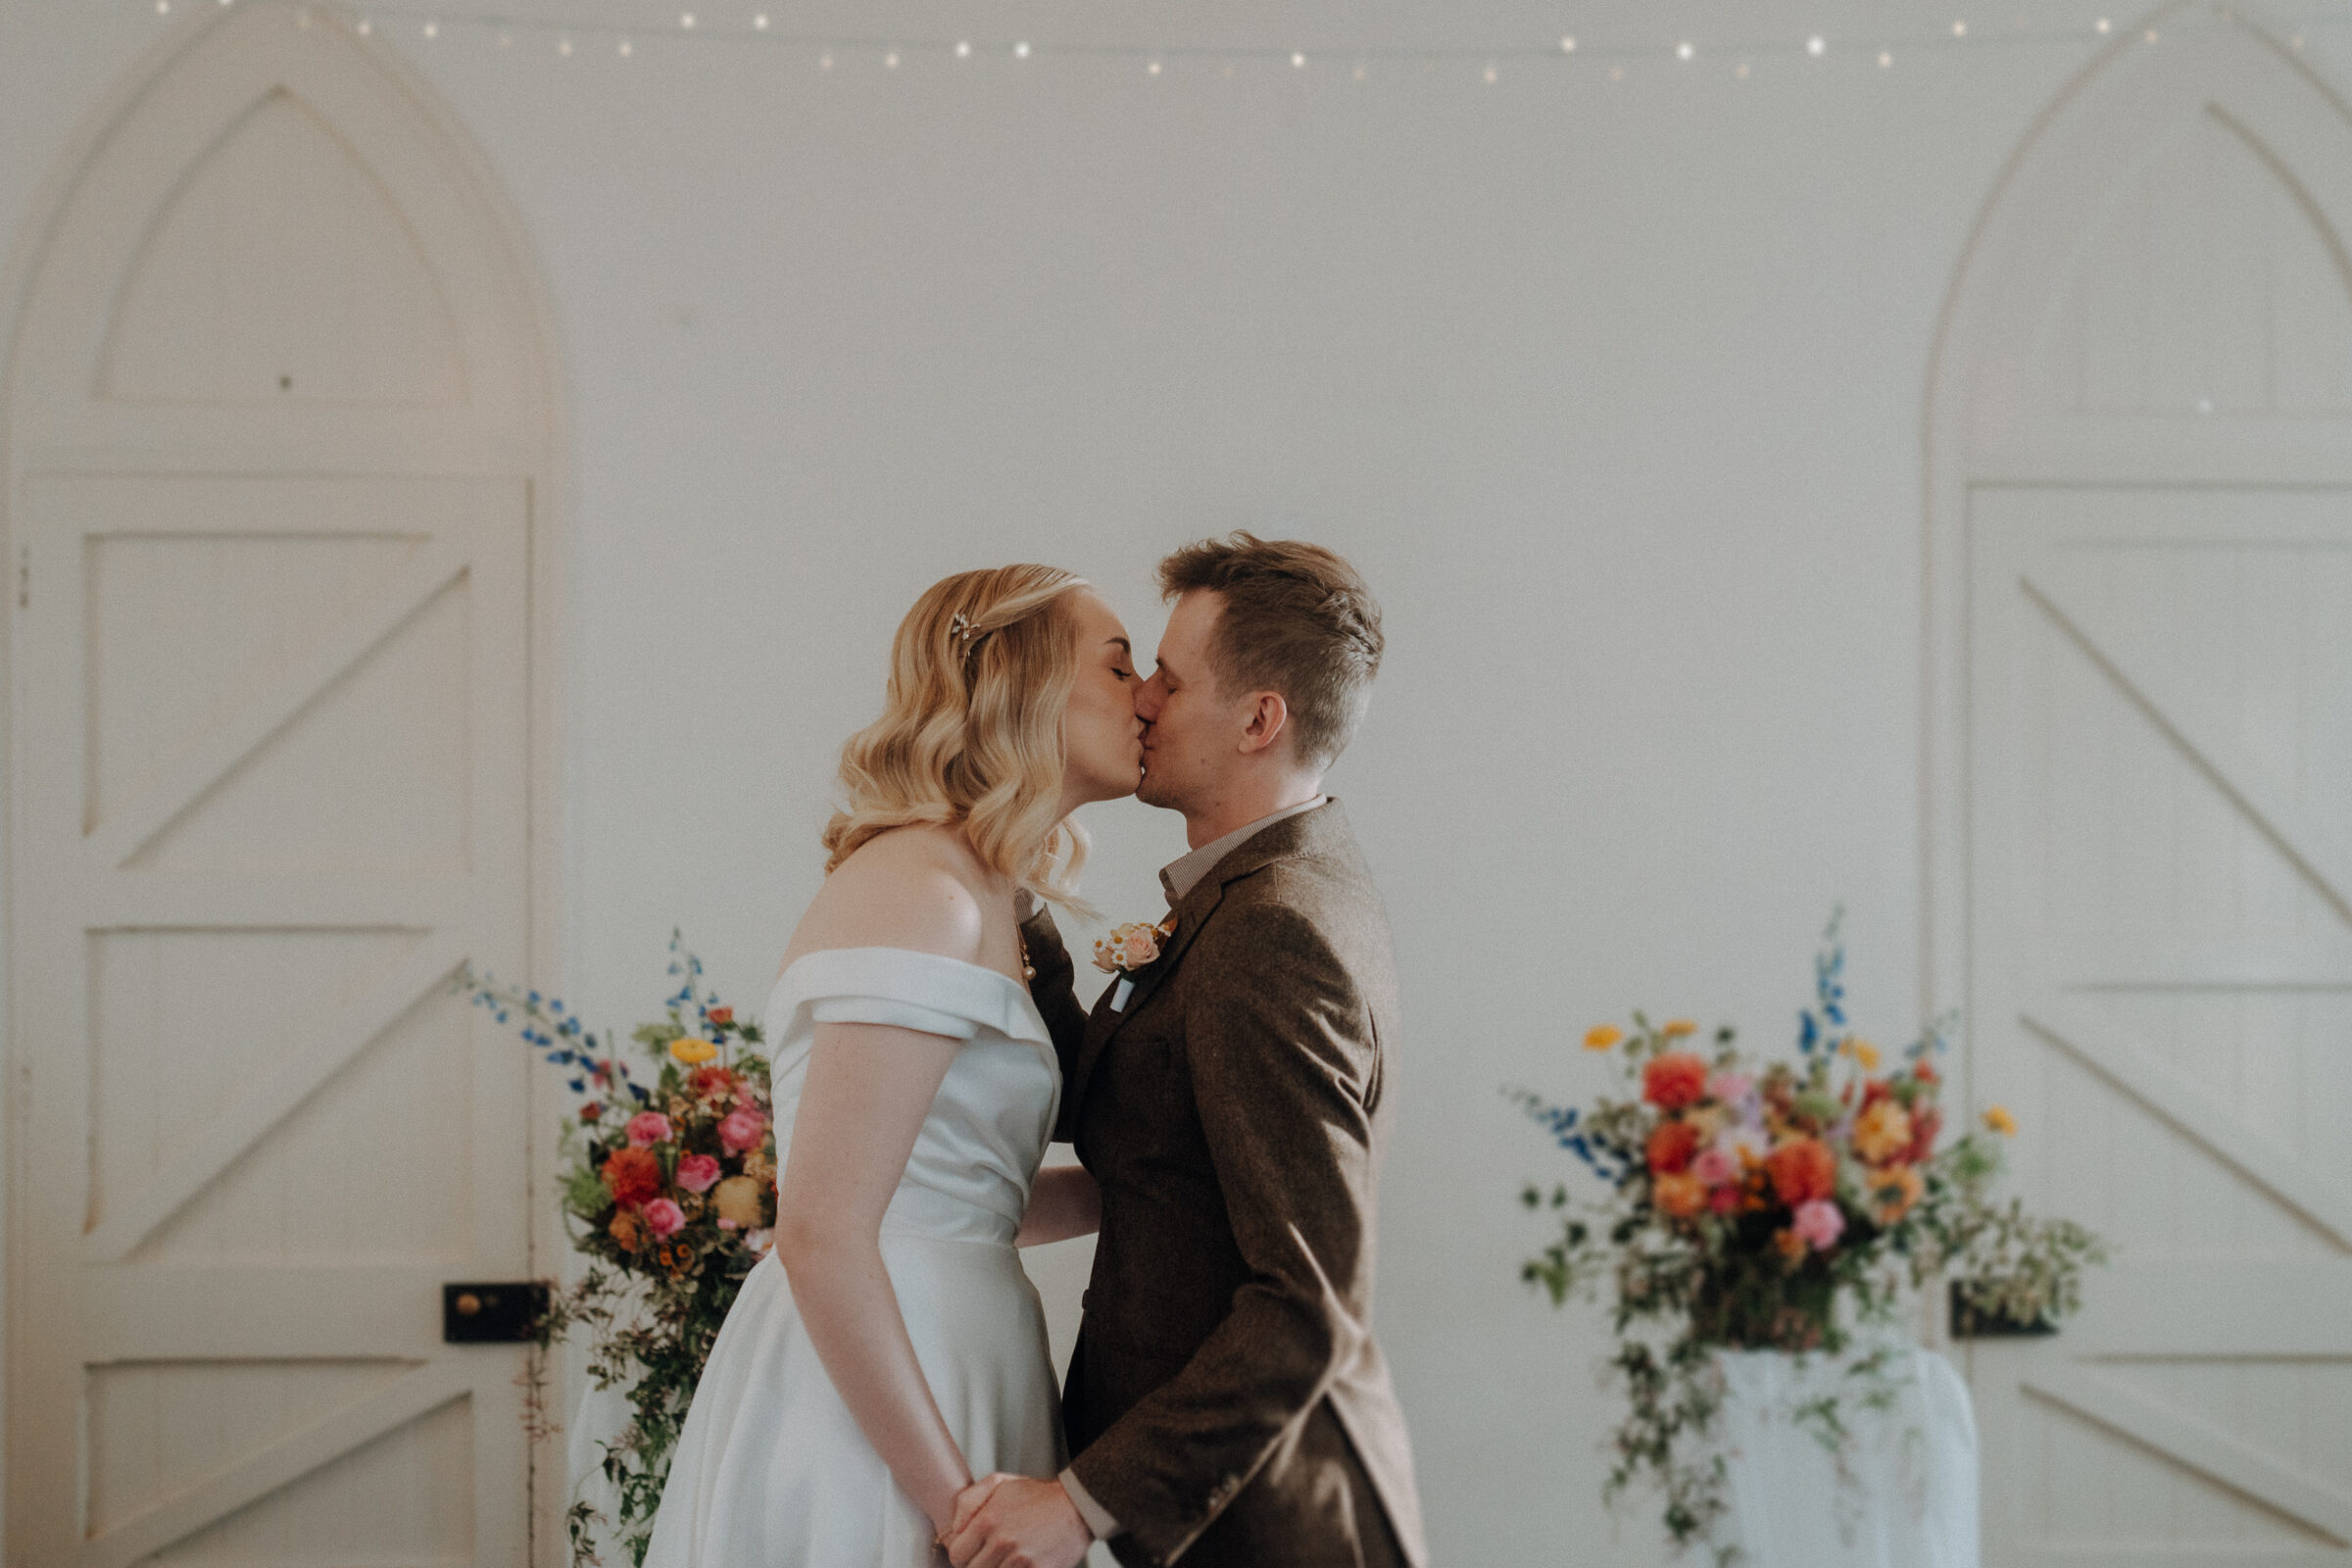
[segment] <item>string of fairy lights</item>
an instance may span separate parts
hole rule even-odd
[[[301,24],[326,19],[366,35],[411,38],[423,45],[469,40],[498,49],[571,59],[595,50],[631,60],[644,45],[760,48],[825,72],[862,67],[891,72],[924,61],[965,66],[992,60],[1022,64],[1055,59],[1101,63],[1153,79],[1200,70],[1230,77],[1240,69],[1298,73],[1335,71],[1360,81],[1403,68],[1456,70],[1495,85],[1509,73],[1586,71],[1621,82],[1633,69],[1715,67],[1744,80],[1761,62],[1788,60],[1822,65],[1855,60],[1886,72],[1922,54],[2070,44],[2159,43],[2217,24],[2212,18],[2135,22],[2106,15],[2070,24],[1982,24],[1960,15],[1931,31],[1844,35],[1813,30],[1785,36],[1708,39],[1686,35],[1638,44],[1592,40],[1567,31],[1555,38],[1497,47],[1356,48],[1065,43],[1025,38],[858,36],[795,30],[767,11],[735,4],[725,16],[688,7],[662,18],[632,23],[571,20],[395,2],[303,8]],[[2282,42],[2300,52],[2310,26],[2352,22],[2352,7],[2337,6],[2300,24]],[[234,6],[239,0],[151,0],[158,16]]]

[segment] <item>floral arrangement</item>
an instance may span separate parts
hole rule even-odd
[[[768,1061],[760,1052],[761,1032],[705,990],[702,964],[672,932],[668,972],[679,988],[663,1001],[662,1019],[638,1027],[629,1038],[651,1071],[642,1079],[612,1033],[591,1031],[558,999],[468,974],[460,980],[474,1001],[564,1073],[577,1103],[566,1116],[560,1144],[562,1202],[574,1247],[590,1260],[578,1281],[555,1293],[537,1331],[541,1351],[560,1340],[584,1342],[586,1370],[597,1389],[621,1389],[631,1419],[605,1448],[601,1471],[612,1490],[616,1518],[610,1521],[585,1498],[573,1501],[567,1519],[574,1565],[599,1563],[598,1527],[613,1528],[634,1564],[642,1564],[678,1434],[717,1332],[751,1269],[767,1250],[774,1218],[776,1169]],[[554,1431],[545,1411],[542,1358],[529,1373],[532,1420],[538,1435]]]
[[[1691,1020],[1596,1026],[1584,1037],[1585,1049],[1613,1056],[1631,1095],[1561,1107],[1519,1090],[1511,1096],[1601,1183],[1597,1201],[1572,1197],[1566,1183],[1523,1190],[1523,1203],[1554,1214],[1560,1236],[1522,1270],[1560,1306],[1573,1295],[1608,1294],[1619,1345],[1610,1364],[1629,1396],[1604,1494],[1612,1502],[1645,1472],[1663,1486],[1667,1531],[1678,1547],[1707,1537],[1725,1508],[1726,1472],[1709,1428],[1723,1397],[1718,1349],[1843,1353],[1851,1326],[1891,1323],[1905,1296],[1953,1271],[1972,1310],[2023,1324],[2057,1318],[2078,1306],[2082,1267],[2104,1258],[2097,1239],[2071,1222],[2029,1219],[2018,1202],[1997,1208],[1987,1196],[2016,1120],[1999,1104],[1984,1109],[1980,1126],[1947,1138],[1941,1030],[1931,1026],[1891,1063],[1847,1026],[1839,922],[1833,918],[1816,964],[1816,1004],[1800,1014],[1796,1060],[1754,1064],[1738,1054],[1732,1028],[1715,1031],[1712,1054],[1701,1054]],[[1893,1397],[1882,1348],[1851,1367],[1860,1399],[1883,1408]],[[1835,1399],[1798,1413],[1840,1457],[1846,1433]]]

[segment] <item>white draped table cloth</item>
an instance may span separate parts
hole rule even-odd
[[[1728,1468],[1727,1513],[1716,1527],[1717,1541],[1740,1547],[1740,1568],[1980,1568],[1978,1439],[1967,1386],[1947,1360],[1933,1352],[1902,1345],[1875,1380],[1848,1374],[1867,1347],[1838,1357],[1768,1351],[1720,1351],[1727,1396],[1715,1423]],[[1844,1478],[1816,1419],[1796,1419],[1804,1405],[1832,1394],[1848,1434]],[[1863,1396],[1876,1385],[1893,1393],[1890,1408],[1869,1409]]]

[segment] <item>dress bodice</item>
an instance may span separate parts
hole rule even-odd
[[[816,1024],[844,1022],[886,1024],[962,1041],[929,1110],[883,1222],[883,1233],[950,1240],[1010,1243],[1027,1204],[1030,1188],[1054,1123],[1062,1082],[1048,1031],[1025,986],[998,970],[931,954],[886,946],[816,951],[794,961],[779,977],[765,1012],[770,1042],[779,1180],[790,1147]]]

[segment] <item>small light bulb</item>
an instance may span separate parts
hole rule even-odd
[[[820,57],[819,66],[821,71],[828,72],[834,70],[834,57],[828,52]]]
[[[1821,35],[1814,35],[1808,39],[1806,47],[1809,54],[1817,58],[1823,56],[1826,50],[1826,41]]]
[[[371,20],[364,18],[357,24],[357,31],[364,36],[369,35],[373,29]]]
[[[755,15],[754,22],[755,30],[763,31],[769,27],[769,18],[765,13]]]
[[[887,69],[896,70],[900,64],[900,55],[895,49],[886,54],[884,63]]]
[[[436,38],[438,33],[438,26],[437,22],[428,21],[423,24],[422,33],[425,38],[430,39]]]
[[[571,41],[566,37],[559,40],[558,51],[561,57],[568,58],[572,54],[573,46]]]
[[[1749,74],[1750,69],[1748,63],[1741,61],[1735,69],[1735,76],[1739,79],[1745,80]]]
[[[633,56],[633,44],[631,40],[624,38],[618,42],[616,52],[620,57],[625,58]]]
[[[1609,79],[1613,82],[1623,81],[1624,72],[1622,66],[1612,66],[1609,74]]]
[[[1563,36],[1560,40],[1560,48],[1563,53],[1574,53],[1577,47],[1577,39],[1573,36]]]
[[[968,59],[972,52],[972,45],[967,41],[958,41],[954,51],[958,59]]]
[[[2145,30],[2144,41],[2149,44],[2156,44],[2159,40],[2159,32],[2153,28]]]
[[[2101,16],[2095,23],[2095,30],[2101,34],[2108,34],[2111,30],[2112,24],[2110,19]]]
[[[168,15],[170,11],[170,0],[157,0],[156,9],[158,15]]]
[[[1498,72],[1494,66],[1490,65],[1485,68],[1484,78],[1488,84],[1494,84],[1498,79]]]
[[[1147,66],[1148,74],[1155,76],[1160,75],[1162,68],[1161,62],[1152,59]]]
[[[511,48],[513,43],[513,39],[511,34],[502,33],[499,39],[499,46],[502,48]]]
[[[1353,68],[1352,79],[1360,82],[1366,79],[1367,74],[1365,66],[1360,63]]]
[[[690,12],[680,14],[680,25],[683,30],[693,30],[696,25],[696,15]]]
[[[1680,60],[1688,62],[1694,58],[1695,51],[1692,42],[1686,40],[1677,45],[1676,54]]]
[[[1892,63],[1891,52],[1882,51],[1878,57],[1878,64],[1883,69],[1889,68]]]
[[[1302,52],[1294,52],[1291,58],[1291,63],[1294,69],[1302,69],[1307,62]]]
[[[1965,37],[1967,30],[1967,25],[1965,22],[1956,20],[1952,24],[1952,33],[1954,37]]]
[[[1013,53],[1016,58],[1025,59],[1029,58],[1031,51],[1029,43],[1024,40],[1016,42],[1013,49]]]
[[[2304,36],[2299,33],[2292,36],[2290,40],[2290,48],[2296,51],[2301,51],[2304,46]]]

